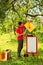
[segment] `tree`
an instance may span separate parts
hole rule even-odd
[[[6,29],[6,23],[5,23],[5,20],[7,21],[7,23],[11,24],[11,25],[8,25],[11,28],[13,25],[17,25],[18,21],[24,20],[23,21],[27,21],[27,17],[31,17],[33,19],[34,18],[35,19],[35,17],[38,18],[38,16],[42,16],[43,17],[43,0],[0,0],[0,21],[1,23],[0,24],[4,25],[2,26],[3,29],[3,26],[4,26],[5,29]],[[12,21],[12,23],[10,23],[10,21]],[[11,11],[13,11],[11,12]],[[9,21],[9,20],[11,20]],[[8,19],[8,20],[7,20]],[[8,21],[9,21],[9,22]]]

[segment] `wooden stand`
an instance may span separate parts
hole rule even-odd
[[[24,57],[28,57],[28,54],[32,54],[34,56],[35,54],[37,59],[38,57],[38,38],[37,37],[32,35],[33,34],[29,34],[28,36],[27,34],[26,41],[26,54],[25,52]]]
[[[11,50],[7,50],[3,52],[0,52],[0,61],[7,61],[10,57],[11,59]]]

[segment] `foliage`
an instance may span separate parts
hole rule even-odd
[[[0,0],[0,30],[1,32],[0,33],[7,33],[7,32],[11,32],[13,30],[13,26],[18,26],[18,23],[19,21],[23,21],[24,24],[27,21],[27,18],[29,19],[31,17],[32,20],[33,22],[32,23],[34,23],[34,25],[36,25],[36,29],[38,30],[36,32],[38,31],[39,32],[39,31],[42,31],[43,32],[42,28],[43,29],[43,23],[38,23],[41,22],[42,20],[40,20],[40,18],[37,16],[37,17],[26,16],[25,13],[37,14],[38,12],[39,14],[42,13],[43,14],[43,1],[42,0],[23,0],[21,1],[21,0]],[[43,18],[43,17],[40,17]],[[37,26],[38,26],[38,27]]]

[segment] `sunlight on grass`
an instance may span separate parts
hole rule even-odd
[[[0,35],[0,48],[1,50],[10,49],[13,51],[17,51],[17,46],[18,44],[16,36],[15,37],[14,32],[11,32],[11,33]],[[38,50],[40,47],[43,51],[43,43],[38,43]],[[26,42],[24,42],[24,46],[23,51],[25,49],[26,51]]]
[[[37,44],[39,45],[37,46],[43,50],[43,43],[39,43],[41,44]]]
[[[5,50],[5,49],[11,49],[13,52],[14,50],[17,51],[17,43],[15,41],[14,42],[11,42],[11,40],[12,38],[11,35],[13,36],[13,38],[15,38],[15,36],[12,33],[11,34],[3,34],[3,35],[0,35],[0,48],[1,50]],[[16,49],[16,50],[15,50]]]

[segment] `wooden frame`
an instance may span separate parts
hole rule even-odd
[[[37,36],[28,36],[27,34],[26,40],[26,54],[36,54],[38,58],[38,40]],[[32,38],[35,37],[36,39],[36,52],[29,52],[28,49],[28,39],[27,38]]]

